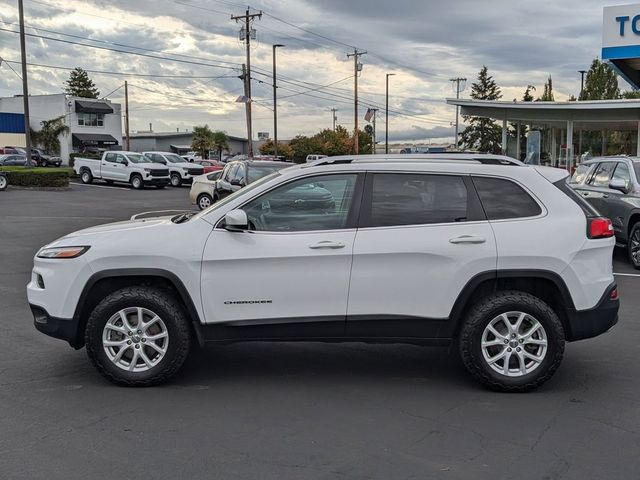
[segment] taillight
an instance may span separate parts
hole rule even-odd
[[[616,287],[611,291],[610,296],[610,300],[617,300],[619,297],[619,293],[617,287]]]
[[[611,220],[607,218],[601,217],[595,218],[588,218],[588,236],[590,239],[605,238],[612,237],[614,234],[613,226]]]

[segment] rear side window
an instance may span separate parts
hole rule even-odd
[[[542,210],[538,203],[521,187],[513,181],[504,179],[484,177],[473,177],[473,181],[487,216],[488,220],[495,220],[530,217],[536,216],[541,214]]]
[[[592,178],[589,180],[589,184],[596,187],[604,187],[608,188],[611,176],[616,165],[616,162],[604,162],[599,164]]]
[[[468,207],[469,202],[467,188],[464,181],[461,177],[451,176],[420,174],[408,174],[374,174],[367,197],[370,197],[369,211],[365,215],[364,226],[371,227],[414,225],[460,222],[469,220]]]
[[[564,193],[581,208],[587,218],[600,216],[599,212],[589,203],[583,198],[572,188],[568,184],[566,178],[556,182],[553,184],[558,188]]]
[[[569,183],[574,184],[581,184],[586,180],[587,176],[593,165],[594,164],[580,164],[577,168],[572,177]]]

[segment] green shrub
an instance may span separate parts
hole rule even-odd
[[[101,155],[89,153],[82,154],[80,153],[71,153],[69,156],[69,167],[73,168],[75,160],[75,158],[79,157],[93,159],[101,159]]]
[[[17,166],[10,166],[6,167],[0,167],[0,170],[7,173],[8,182],[10,186],[37,187],[67,187],[69,184],[69,177],[72,170],[68,168],[28,168]]]

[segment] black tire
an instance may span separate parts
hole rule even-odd
[[[4,175],[0,175],[0,191],[3,191],[7,189],[8,185],[8,181],[6,176]]]
[[[93,176],[91,172],[88,168],[85,168],[81,170],[80,175],[81,180],[83,184],[91,184],[93,181]]]
[[[508,392],[525,392],[537,388],[553,376],[560,364],[564,353],[565,337],[563,326],[555,312],[542,300],[528,293],[517,291],[502,291],[485,297],[469,309],[460,331],[459,344],[460,357],[467,370],[479,381],[485,386],[495,391]],[[484,358],[481,343],[484,330],[493,319],[504,313],[513,311],[525,313],[535,318],[543,327],[547,338],[547,350],[545,356],[536,368],[528,373],[516,377],[504,375],[493,370]]]
[[[182,184],[182,179],[180,175],[176,173],[172,173],[170,177],[170,183],[172,187],[180,187]]]
[[[85,333],[85,338],[88,356],[98,371],[110,381],[121,386],[136,387],[145,387],[165,383],[179,370],[187,358],[191,343],[191,332],[186,314],[172,295],[166,291],[151,287],[138,286],[124,288],[109,295],[98,304],[91,314],[88,320]],[[143,372],[129,372],[119,367],[109,359],[102,344],[102,334],[106,323],[114,314],[127,307],[141,307],[151,310],[160,317],[166,326],[168,334],[168,346],[164,358],[156,365]]]
[[[42,163],[42,165],[40,166],[44,167],[48,167],[49,165],[48,161],[47,160],[43,160]]]
[[[143,180],[141,176],[137,174],[133,174],[130,179],[131,186],[135,189],[142,189],[144,188],[144,184]]]
[[[627,252],[629,260],[632,266],[636,269],[640,270],[640,222],[636,222],[632,227],[628,238],[627,247]]]
[[[198,196],[197,200],[197,204],[200,210],[205,210],[203,209],[207,208],[213,204],[214,202],[212,198],[209,194],[203,193]],[[207,204],[208,201],[208,206]]]

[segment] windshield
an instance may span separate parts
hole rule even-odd
[[[133,163],[151,163],[151,160],[147,157],[141,154],[126,154],[127,159]]]
[[[248,183],[252,183],[274,172],[276,172],[290,165],[286,164],[281,165],[257,165],[253,164],[248,169]]]
[[[230,202],[246,194],[248,194],[254,189],[276,177],[280,175],[280,173],[276,171],[269,174],[271,175],[264,176],[257,181],[251,184],[246,187],[240,189],[228,196],[223,199],[218,201],[208,208],[198,213],[197,217],[204,215],[216,210]]]
[[[185,160],[179,156],[175,154],[164,154],[164,156],[168,162],[175,163],[185,163]]]

